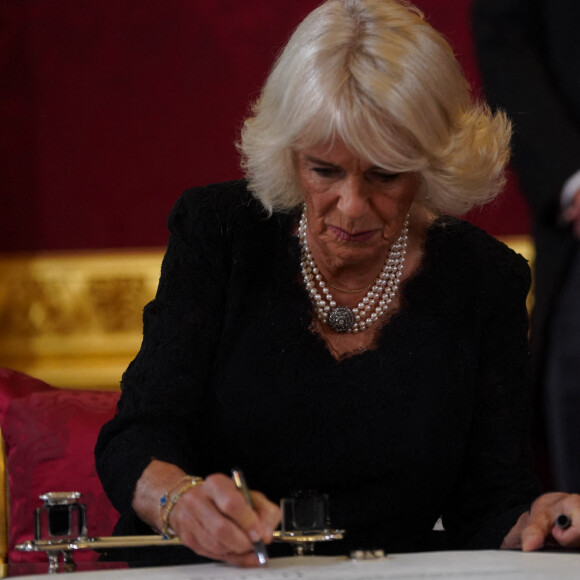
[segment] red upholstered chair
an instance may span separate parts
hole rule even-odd
[[[39,495],[48,491],[78,491],[82,493],[82,502],[87,505],[88,536],[110,536],[118,515],[105,495],[96,473],[93,450],[100,427],[113,416],[119,395],[119,391],[97,391],[58,389],[32,377],[7,369],[0,369],[0,424],[4,447],[0,463],[0,555],[3,564],[14,562],[47,561],[44,554],[24,553],[14,550],[14,545],[33,538],[33,510],[41,505]],[[99,556],[92,550],[75,554],[76,561],[94,560]]]

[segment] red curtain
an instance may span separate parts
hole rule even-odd
[[[240,175],[234,142],[250,101],[255,97],[277,52],[298,22],[320,2],[316,0],[202,0],[49,0],[0,0],[0,251],[116,248],[159,246],[166,244],[165,218],[178,195],[189,186],[234,178]],[[478,81],[468,22],[469,0],[416,0],[430,22],[448,37],[474,86]],[[529,225],[525,206],[512,180],[500,201],[467,217],[494,234],[527,234]]]

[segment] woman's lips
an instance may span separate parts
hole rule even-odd
[[[377,230],[374,229],[361,232],[352,233],[344,230],[335,226],[328,226],[333,232],[340,240],[352,242],[364,242],[368,240],[373,236],[374,236]]]

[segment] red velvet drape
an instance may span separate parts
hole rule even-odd
[[[316,0],[138,0],[0,0],[0,251],[160,246],[166,243],[165,217],[179,193],[188,186],[239,177],[237,154],[233,145],[250,100],[254,98],[279,48],[302,17],[320,2]],[[450,40],[471,81],[477,86],[477,75],[468,22],[469,0],[416,0],[428,18]],[[496,234],[527,233],[529,216],[513,182],[500,203],[469,215],[471,220]]]

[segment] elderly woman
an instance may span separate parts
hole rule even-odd
[[[157,295],[144,311],[144,344],[123,378],[123,391],[116,417],[103,428],[96,450],[99,474],[120,515],[117,534],[162,532],[179,537],[187,548],[146,550],[146,561],[201,561],[203,557],[244,565],[257,565],[252,542],[270,542],[281,517],[276,502],[296,490],[317,490],[329,495],[332,524],[348,531],[343,541],[324,545],[324,549],[347,554],[352,549],[379,547],[391,552],[426,550],[434,523],[442,515],[448,547],[537,549],[551,536],[563,546],[579,546],[580,498],[554,493],[540,497],[530,467],[527,431],[529,409],[526,298],[531,278],[525,260],[482,231],[454,217],[493,198],[501,187],[511,129],[506,118],[472,102],[466,81],[447,43],[412,6],[393,0],[328,0],[303,21],[278,59],[242,133],[240,148],[247,180],[196,188],[184,193],[169,216],[170,237]],[[254,491],[252,511],[227,474],[234,465],[242,466]],[[567,531],[553,526],[558,514],[573,518]],[[270,554],[282,554],[286,546],[274,544]]]

